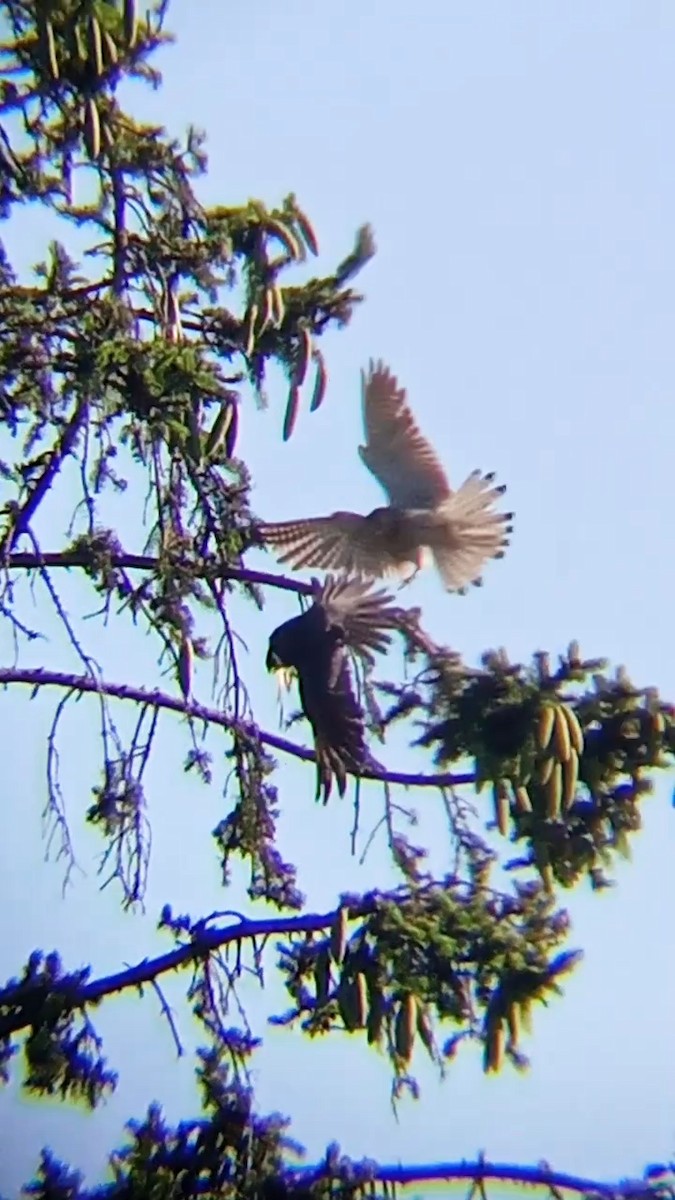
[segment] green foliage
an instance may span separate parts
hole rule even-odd
[[[610,885],[604,870],[612,865],[615,855],[630,857],[629,835],[641,829],[641,800],[653,791],[652,772],[672,768],[675,751],[675,709],[660,699],[656,688],[635,688],[623,667],[610,678],[605,659],[581,660],[577,643],[573,643],[555,671],[551,671],[547,654],[536,653],[532,668],[510,662],[504,650],[485,652],[482,670],[464,667],[456,655],[431,654],[417,677],[405,685],[379,684],[379,691],[395,700],[383,717],[384,726],[415,714],[422,730],[416,744],[434,748],[436,765],[445,767],[470,760],[478,793],[491,783],[492,814],[500,835],[526,844],[527,854],[506,864],[511,869],[536,868],[549,892],[556,882],[569,888],[586,876],[596,889]]]
[[[313,1035],[339,1029],[364,1032],[368,1043],[387,1052],[395,1073],[395,1095],[403,1082],[416,1093],[415,1081],[407,1073],[417,1035],[432,1062],[453,1057],[461,1041],[470,1038],[483,1042],[491,1069],[500,1067],[490,1048],[495,1026],[509,1025],[508,1055],[518,1068],[527,1061],[519,1050],[520,1021],[529,1027],[532,1003],[543,1000],[557,978],[578,962],[579,954],[554,953],[569,933],[566,913],[554,912],[552,903],[537,884],[517,888],[514,896],[501,895],[491,889],[466,887],[450,878],[417,886],[411,893],[371,900],[369,913],[361,918],[339,955],[335,955],[330,937],[316,938],[313,930],[281,947],[280,966],[295,1007],[273,1022],[286,1025],[303,1015],[302,1028]],[[456,1028],[439,1053],[435,1029],[447,1024]],[[412,1011],[410,1028],[402,1039],[399,1017],[406,1007]]]
[[[128,1127],[127,1143],[110,1156],[110,1197],[201,1197],[386,1196],[389,1183],[372,1163],[353,1164],[333,1145],[319,1168],[302,1173],[288,1165],[300,1153],[281,1117],[255,1114],[249,1068],[260,1040],[247,1026],[237,990],[244,973],[263,984],[272,936],[291,1007],[270,1021],[317,1035],[354,1035],[387,1058],[394,1097],[419,1091],[412,1067],[420,1048],[444,1073],[463,1042],[481,1045],[485,1072],[527,1065],[522,1043],[537,1005],[548,1003],[581,956],[568,948],[569,918],[556,904],[557,887],[606,886],[617,855],[627,857],[655,771],[673,766],[675,710],[652,689],[634,687],[622,669],[611,678],[602,660],[582,660],[574,642],[553,672],[543,652],[529,669],[492,650],[476,670],[425,635],[414,612],[400,618],[405,659],[419,668],[406,682],[359,677],[373,732],[384,735],[394,721],[405,721],[411,743],[434,753],[437,776],[369,770],[383,792],[389,849],[403,883],[388,893],[344,897],[333,913],[307,914],[295,865],[284,860],[275,842],[280,805],[271,750],[311,759],[307,750],[257,727],[240,674],[228,602],[233,591],[262,606],[267,585],[305,594],[307,585],[246,570],[245,553],[258,542],[249,471],[237,454],[238,432],[250,402],[266,407],[269,365],[281,367],[286,383],[283,412],[270,414],[284,439],[325,400],[329,372],[320,344],[327,330],[346,327],[362,298],[351,283],[375,252],[372,230],[364,224],[343,260],[325,274],[308,274],[319,249],[318,235],[293,194],[275,202],[204,206],[198,188],[207,168],[204,134],[190,127],[182,140],[134,119],[121,105],[117,88],[128,79],[160,86],[155,55],[173,40],[164,27],[168,3],[158,0],[142,14],[133,0],[0,0],[5,39],[0,45],[0,220],[9,221],[17,204],[41,205],[85,246],[78,261],[58,239],[48,245],[29,282],[22,282],[0,241],[0,414],[3,438],[0,609],[20,646],[40,635],[28,626],[10,573],[33,571],[85,672],[80,676],[14,666],[0,669],[1,683],[63,690],[49,735],[47,816],[69,866],[73,861],[55,750],[60,720],[69,702],[92,692],[100,708],[101,762],[86,819],[102,839],[101,871],[131,910],[143,901],[151,853],[145,777],[161,711],[180,713],[189,741],[184,768],[211,787],[215,766],[202,729],[213,725],[226,733],[229,808],[212,834],[226,888],[236,864],[246,866],[251,913],[225,926],[163,909],[158,927],[171,949],[97,981],[87,968],[65,973],[57,953],[34,952],[22,972],[0,991],[0,1078],[7,1084],[13,1069],[26,1092],[96,1107],[117,1085],[90,1017],[95,1005],[125,990],[155,989],[179,1048],[180,1038],[159,986],[163,972],[191,969],[186,999],[205,1039],[195,1067],[203,1098],[201,1119],[169,1126],[157,1104]],[[158,665],[176,694],[103,680],[60,598],[54,574],[65,566],[82,572],[105,622],[131,621],[154,638]],[[390,789],[400,783],[435,790],[445,813],[456,869],[438,879],[427,868],[426,849],[407,840]],[[90,1197],[78,1175],[45,1151],[27,1194],[45,1199]],[[109,500],[132,486],[146,496],[134,547],[124,546],[111,518]],[[219,684],[213,709],[196,699],[195,664],[210,663]],[[40,546],[33,517],[47,508],[64,537],[57,547]],[[138,706],[136,731],[125,741],[115,725],[112,702]],[[61,512],[53,488],[64,475],[80,489],[72,513]],[[546,1183],[545,1173],[514,1169],[512,1179]],[[505,840],[518,846],[519,858],[501,861]],[[481,809],[471,809],[464,787],[475,788]],[[497,888],[497,864],[513,873]],[[469,766],[459,784],[449,768]],[[473,1180],[488,1178],[480,1163]]]
[[[31,956],[20,978],[9,982],[0,997],[0,1036],[3,1040],[3,1065],[14,1051],[9,1030],[30,1026],[23,1047],[24,1064],[23,1075],[24,1086],[29,1093],[83,1102],[92,1110],[117,1084],[117,1075],[108,1069],[102,1051],[102,1043],[83,1008],[75,1002],[90,973],[88,968],[67,976],[63,974],[58,953],[54,952],[46,956],[36,951]]]

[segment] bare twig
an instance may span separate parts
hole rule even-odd
[[[166,1018],[172,1034],[176,1048],[178,1058],[183,1057],[185,1052],[180,1039],[172,1011],[157,980],[153,978],[149,982],[154,989],[159,999],[162,1012]]]
[[[52,838],[59,834],[61,843],[56,858],[65,857],[68,864],[62,888],[65,893],[72,871],[77,865],[71,837],[65,813],[65,803],[59,780],[59,755],[56,743],[57,730],[65,708],[74,695],[69,690],[59,701],[49,733],[47,743],[47,783],[48,799],[42,814],[45,827],[51,819],[53,829],[48,833],[47,846],[47,856],[50,850]]]

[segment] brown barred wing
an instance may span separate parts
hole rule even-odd
[[[287,563],[295,569],[307,568],[342,571],[371,578],[377,578],[397,572],[397,563],[377,525],[362,515],[338,511],[329,516],[258,525],[259,533],[265,543],[275,548],[280,562]]]
[[[370,361],[368,373],[362,376],[362,406],[367,443],[359,448],[361,459],[378,480],[386,493],[392,506],[403,509],[434,508],[452,494],[445,471],[430,443],[422,434],[408,405],[405,390],[399,386],[396,378],[382,362]]]

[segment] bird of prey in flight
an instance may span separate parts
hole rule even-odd
[[[279,560],[296,568],[334,569],[365,578],[397,577],[404,583],[413,579],[421,568],[433,562],[447,590],[463,592],[469,584],[482,584],[481,571],[487,559],[503,557],[514,514],[496,512],[493,507],[506,489],[494,484],[494,475],[475,470],[454,493],[430,443],[421,433],[408,404],[405,391],[385,364],[371,360],[367,374],[362,372],[362,398],[366,445],[359,447],[359,456],[386,492],[389,503],[365,516],[340,510],[328,516],[259,524],[261,540],[277,549]]]
[[[276,628],[271,635],[266,660],[267,671],[283,672],[288,685],[291,672],[297,675],[301,706],[313,729],[317,766],[317,800],[323,791],[324,804],[329,799],[334,776],[340,796],[345,794],[348,773],[359,775],[366,766],[376,766],[366,745],[364,712],[356,696],[349,655],[355,652],[367,665],[373,665],[375,652],[384,652],[391,642],[392,632],[399,627],[406,614],[393,605],[391,597],[383,590],[372,591],[372,582],[328,574],[322,584],[312,578],[313,604],[308,610]]]

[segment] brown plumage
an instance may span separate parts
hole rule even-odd
[[[360,457],[385,490],[390,503],[365,516],[341,510],[328,516],[262,524],[259,528],[263,541],[279,550],[279,560],[297,568],[339,569],[354,575],[373,578],[394,576],[409,582],[422,567],[433,561],[447,590],[464,591],[468,583],[481,584],[481,570],[488,559],[503,557],[514,514],[495,512],[493,507],[506,488],[494,484],[494,475],[474,471],[455,493],[451,489],[445,472],[429,442],[422,435],[408,405],[405,391],[383,362],[370,363],[368,373],[362,373],[363,415],[367,443],[359,448]]]

